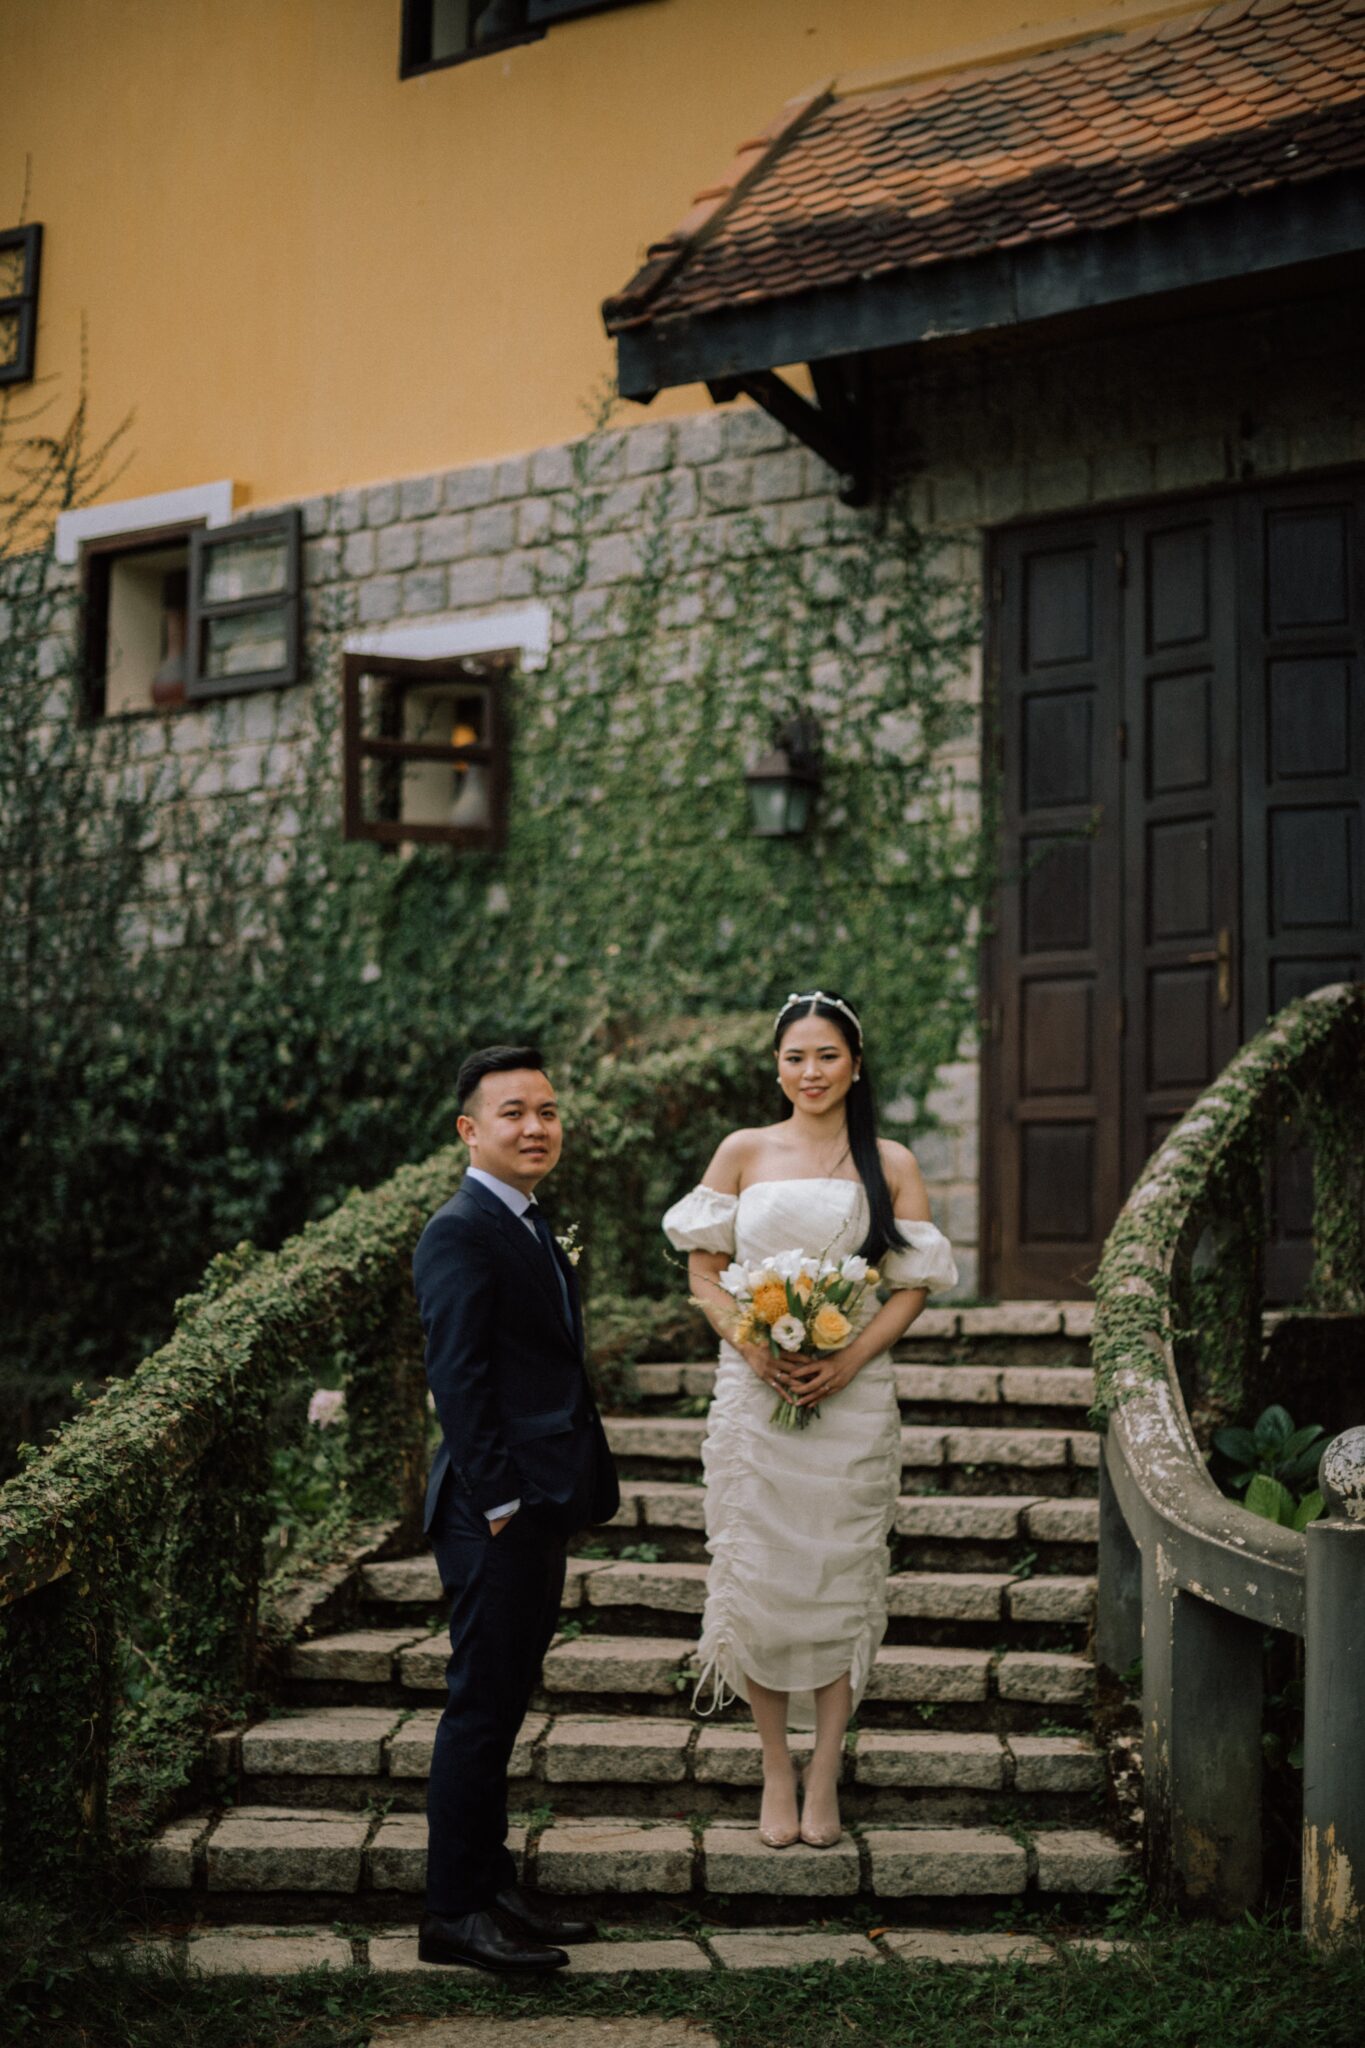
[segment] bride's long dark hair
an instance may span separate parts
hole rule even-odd
[[[874,1264],[891,1248],[907,1244],[896,1226],[893,1201],[883,1167],[877,1140],[877,1116],[874,1092],[863,1049],[862,1034],[851,1016],[830,1001],[804,996],[789,1003],[779,1014],[774,1028],[773,1049],[778,1052],[786,1029],[804,1016],[819,1015],[837,1028],[855,1062],[860,1062],[859,1078],[849,1089],[845,1102],[849,1150],[869,1203],[870,1225],[860,1253]],[[791,1117],[795,1105],[784,1095],[783,1117]],[[835,990],[821,993],[844,1003],[848,1001]]]

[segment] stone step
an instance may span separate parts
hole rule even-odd
[[[928,1364],[896,1362],[894,1370],[898,1399],[902,1404],[979,1408],[1004,1407],[1088,1410],[1094,1398],[1094,1376],[1090,1368],[1073,1366],[1069,1361],[1052,1366],[977,1365],[966,1361]],[[649,1400],[709,1399],[714,1389],[715,1363],[642,1363],[633,1368],[638,1395]]]
[[[522,1724],[509,1764],[509,1778],[552,1785],[755,1787],[761,1783],[761,1745],[750,1724],[713,1726],[682,1719],[531,1712]],[[1035,1794],[1095,1793],[1103,1784],[1103,1759],[1083,1734],[1045,1735],[914,1730],[888,1732],[858,1727],[848,1735],[843,1779],[848,1788]],[[224,1762],[251,1785],[260,1780],[385,1780],[397,1785],[425,1784],[440,1710],[347,1706],[283,1713],[236,1731]],[[802,1760],[811,1752],[812,1736],[796,1734],[792,1752]]]
[[[869,1702],[984,1702],[990,1699],[1034,1705],[1081,1705],[1091,1697],[1092,1667],[1087,1659],[1073,1652],[1009,1649],[999,1652],[983,1649],[883,1643],[865,1691]],[[640,1696],[676,1701],[681,1713],[695,1673],[695,1643],[679,1636],[584,1634],[556,1637],[545,1658],[542,1685],[547,1696]],[[408,1693],[444,1693],[449,1646],[445,1631],[418,1634],[410,1630],[367,1630],[322,1637],[292,1647],[288,1669],[293,1680],[332,1687],[359,1682],[374,1687],[398,1686]]]
[[[943,1572],[894,1573],[888,1580],[888,1610],[893,1617],[980,1622],[1084,1623],[1093,1613],[1095,1580],[1084,1576],[1023,1578],[1005,1573]],[[644,1562],[609,1558],[570,1560],[563,1605],[565,1611],[629,1608],[698,1615],[703,1607],[709,1567],[703,1563],[674,1561]],[[428,1555],[365,1565],[361,1574],[365,1599],[391,1607],[414,1607],[424,1612],[441,1605],[443,1597],[435,1561]]]
[[[1099,1437],[1087,1430],[911,1425],[901,1427],[902,1466],[930,1472],[952,1467],[1000,1467],[1032,1472],[1094,1471],[1099,1461]],[[618,1458],[643,1461],[664,1461],[674,1465],[700,1464],[702,1443],[708,1426],[705,1418],[654,1416],[607,1416],[604,1421],[609,1445]]]
[[[779,1899],[867,1896],[880,1899],[1111,1894],[1121,1886],[1132,1859],[1111,1837],[1091,1829],[1043,1829],[872,1827],[850,1831],[832,1848],[816,1850],[799,1843],[780,1851],[765,1847],[755,1826],[719,1820],[699,1825],[626,1816],[552,1816],[509,1832],[509,1844],[526,1881],[553,1893],[588,1897],[643,1893],[674,1898],[720,1894]],[[224,1812],[186,1816],[165,1828],[148,1851],[143,1873],[149,1886],[161,1892],[197,1892],[229,1899],[246,1894],[351,1896],[368,1893],[421,1893],[426,1875],[426,1815],[243,1805]]]

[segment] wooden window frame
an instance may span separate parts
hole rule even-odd
[[[296,684],[301,678],[301,517],[297,506],[283,510],[255,515],[220,526],[197,525],[190,533],[189,592],[186,663],[186,705]],[[275,669],[225,677],[206,675],[201,671],[203,628],[215,619],[237,617],[278,609],[285,611],[286,660]],[[206,558],[210,550],[231,542],[271,537],[282,536],[285,546],[285,584],[282,591],[263,596],[205,602],[201,595]]]
[[[82,542],[80,579],[83,610],[84,672],[82,698],[86,719],[164,716],[165,712],[153,705],[108,713],[107,708],[107,646],[109,615],[110,577],[116,560],[183,542],[189,549],[195,532],[205,525],[201,520],[179,522],[117,534],[96,536]]]
[[[593,14],[639,4],[641,0],[526,0],[526,25],[483,45],[438,58],[416,58],[413,53],[418,41],[419,11],[429,5],[429,0],[402,0],[399,72],[400,81],[475,61],[524,44],[541,41],[552,26]]]
[[[18,293],[0,297],[0,319],[18,316],[18,341],[13,362],[0,366],[0,388],[31,381],[35,373],[37,311],[43,228],[37,223],[0,231],[0,253],[17,249],[23,251],[24,263],[23,289]]]
[[[516,658],[512,651],[498,650],[475,656],[441,656],[428,659],[348,652],[343,657],[342,692],[343,791],[344,837],[394,846],[404,843],[449,845],[470,850],[502,850],[506,840],[508,783],[508,722],[506,712],[506,682]],[[489,768],[490,823],[483,827],[409,823],[398,820],[366,820],[362,812],[361,767],[366,758],[397,762],[418,761],[482,764]],[[363,676],[390,678],[399,683],[454,681],[488,693],[489,715],[487,740],[462,746],[361,735],[360,683]]]

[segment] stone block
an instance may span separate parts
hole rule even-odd
[[[945,1435],[943,1429],[923,1426],[904,1426],[900,1432],[902,1465],[922,1469],[933,1469],[943,1466],[945,1452]]]
[[[595,1607],[641,1606],[672,1612],[700,1614],[706,1598],[707,1566],[695,1563],[647,1563],[621,1562],[596,1568],[586,1583],[587,1605]]]
[[[634,1366],[635,1387],[642,1398],[675,1398],[682,1392],[684,1368],[682,1364],[658,1363],[647,1363]]]
[[[459,568],[449,572],[443,569],[428,567],[405,574],[402,580],[402,612],[409,616],[427,614],[444,610],[447,602],[447,574],[453,580],[459,573]]]
[[[915,1646],[882,1645],[868,1682],[867,1697],[874,1700],[946,1701],[978,1701],[987,1698],[990,1660],[989,1651]]]
[[[693,1776],[698,1783],[761,1786],[763,1776],[761,1742],[755,1728],[741,1725],[732,1727],[704,1727],[700,1733],[693,1761]],[[789,1737],[789,1750],[798,1765],[806,1761],[813,1750],[813,1734],[796,1732]]]
[[[242,1764],[247,1773],[363,1776],[378,1775],[382,1767],[382,1746],[399,1719],[398,1709],[358,1706],[283,1715],[248,1728],[242,1735]]]
[[[1001,1830],[989,1828],[931,1829],[865,1829],[863,1838],[870,1856],[873,1891],[885,1897],[1015,1895],[1024,1892],[1028,1862],[1024,1848]]]
[[[444,503],[448,511],[465,511],[490,504],[494,497],[496,470],[495,465],[480,465],[449,472],[445,479]]]
[[[997,1621],[1002,1617],[1005,1592],[1012,1582],[1003,1574],[945,1572],[896,1574],[887,1581],[888,1613],[897,1617],[973,1621]]]
[[[1037,1862],[1037,1885],[1040,1891],[1111,1894],[1118,1890],[1133,1862],[1132,1855],[1110,1837],[1096,1831],[1082,1830],[1041,1831],[1033,1838]]]
[[[1063,1303],[1064,1327],[1068,1335],[1091,1337],[1093,1332],[1094,1320],[1094,1303],[1089,1300]]]
[[[339,1682],[386,1683],[392,1678],[395,1661],[401,1651],[418,1639],[419,1631],[410,1628],[406,1630],[360,1630],[323,1637],[291,1647],[289,1662],[290,1676],[298,1679]]]
[[[472,1965],[426,1963],[419,1958],[417,1933],[375,1933],[368,1938],[369,1972],[383,1977],[420,1975],[459,1981],[479,1979],[485,1974]],[[421,2042],[412,2038],[411,2024],[405,2022],[402,2037],[390,2032],[388,2039],[395,2044],[401,2037],[405,2048],[422,2048]],[[440,2038],[423,2029],[427,2036],[426,2048],[442,2048]],[[382,2036],[371,2035],[371,2048]]]
[[[301,525],[304,536],[311,538],[327,532],[330,513],[330,498],[323,496],[302,502],[299,508],[301,516]]]
[[[433,1556],[425,1554],[405,1558],[368,1563],[360,1571],[365,1599],[389,1603],[438,1604],[443,1597],[438,1570]]]
[[[594,1942],[574,1945],[569,1951],[568,1975],[618,1975],[630,1972],[666,1973],[678,1971],[708,1973],[712,1966],[706,1954],[695,1942],[678,1937]],[[685,2048],[705,2048],[705,2035],[699,2039],[690,2029],[685,2038]],[[631,2048],[639,2036],[633,2035],[622,2042],[622,2048]],[[591,2048],[591,2041],[585,2041],[584,2048]]]
[[[320,1968],[343,1970],[353,1967],[350,1941],[322,1928],[297,1928],[287,1934],[252,1928],[226,1928],[190,1935],[185,1959],[190,1973],[205,1976],[289,1977]]]
[[[691,1646],[681,1639],[640,1637],[596,1638],[586,1636],[551,1647],[543,1666],[543,1683],[549,1692],[620,1693],[672,1697],[679,1691],[676,1681]]]
[[[686,1894],[692,1887],[693,1845],[688,1829],[674,1824],[649,1825],[632,1819],[557,1820],[540,1837],[536,1860],[536,1883],[552,1892],[660,1892],[672,1895]]]
[[[865,1785],[997,1790],[1004,1784],[1004,1752],[997,1736],[983,1733],[861,1731],[856,1742],[855,1781]]]
[[[428,1775],[435,1734],[441,1717],[439,1709],[414,1711],[391,1735],[386,1746],[386,1762],[388,1775],[397,1778],[424,1780]],[[519,1772],[509,1766],[509,1775],[524,1775],[525,1771]],[[529,1768],[529,1749],[524,1760]],[[539,1716],[542,1723],[548,1718]]]
[[[538,492],[562,491],[573,487],[575,471],[570,447],[559,445],[537,449],[531,456],[530,488]]]
[[[374,577],[362,583],[359,592],[358,614],[361,622],[366,624],[387,622],[397,616],[401,607],[401,584],[397,576]]]
[[[384,526],[378,533],[376,541],[376,566],[383,571],[397,571],[411,568],[417,562],[419,529],[412,523]]]
[[[661,1482],[626,1482],[622,1493],[633,1506],[640,1524],[656,1528],[680,1528],[699,1531],[704,1529],[705,1496],[702,1487]]]
[[[710,511],[726,511],[742,509],[750,503],[753,487],[753,465],[742,461],[720,461],[708,467],[701,478],[702,504]]]
[[[780,1896],[852,1896],[860,1889],[857,1845],[848,1835],[830,1848],[817,1849],[799,1841],[779,1851],[762,1843],[757,1828],[715,1824],[704,1829],[703,1844],[706,1890],[715,1894],[770,1894]]]
[[[661,471],[668,467],[673,454],[673,433],[671,423],[660,421],[637,426],[626,433],[625,466],[627,476],[640,476]]]
[[[1068,1623],[1089,1621],[1094,1610],[1096,1581],[1089,1577],[1042,1576],[1010,1582],[1007,1597],[1010,1618],[1022,1622]]]
[[[458,559],[469,552],[469,516],[464,513],[447,513],[436,517],[421,527],[419,535],[419,554],[423,564],[443,563]]]
[[[752,499],[759,504],[800,498],[806,487],[807,465],[804,451],[798,448],[786,448],[758,456],[752,463]]]
[[[500,581],[500,568],[498,560],[492,557],[475,557],[454,563],[449,570],[449,601],[452,606],[459,607],[493,603],[499,595]]]
[[[712,411],[686,416],[675,423],[677,458],[682,464],[699,465],[713,463],[719,460],[723,452],[725,439],[724,424],[721,416]]]
[[[941,1928],[889,1929],[882,1938],[885,1946],[900,1962],[910,1965],[932,1963],[948,1966],[978,1967],[1014,1963],[1040,1964],[1054,1961],[1054,1952],[1047,1942],[1036,1936],[993,1931],[962,1932]]]
[[[342,556],[345,575],[355,578],[366,577],[373,573],[376,565],[377,551],[376,535],[372,530],[364,529],[349,533],[345,538]]]
[[[810,1964],[879,1961],[878,1951],[865,1935],[816,1933],[802,1930],[767,1930],[712,1936],[709,1946],[727,1970],[795,1968]]]
[[[970,1466],[986,1465],[1026,1470],[1065,1469],[1068,1463],[1068,1440],[1065,1432],[1021,1429],[992,1429],[971,1427],[949,1431],[947,1438],[947,1459],[950,1464]]]
[[[493,555],[505,553],[516,544],[516,510],[511,504],[493,504],[473,511],[470,516],[470,550],[476,555]]]
[[[330,527],[334,533],[348,534],[358,530],[364,523],[364,493],[357,488],[335,494],[331,500]]]
[[[705,1419],[650,1417],[606,1417],[605,1426],[609,1446],[615,1455],[676,1460],[698,1460],[707,1425]]]
[[[1092,1499],[1069,1499],[1044,1500],[1021,1504],[1024,1508],[1024,1525],[1027,1535],[1040,1541],[1070,1543],[1095,1543],[1098,1539],[1098,1502]]]
[[[311,585],[333,580],[340,574],[342,541],[340,536],[329,535],[306,541],[304,545],[304,580]]]
[[[1069,1736],[1012,1734],[1006,1739],[1014,1760],[1014,1787],[1021,1792],[1065,1792],[1092,1791],[1102,1786],[1104,1774],[1103,1760],[1087,1738],[1081,1735]]]
[[[369,487],[365,493],[365,512],[366,524],[373,528],[387,527],[398,518],[398,487],[392,483]]]
[[[585,569],[585,584],[590,587],[633,581],[640,575],[643,564],[642,546],[638,537],[629,533],[611,533],[594,538],[588,545]]]
[[[212,1826],[212,1816],[205,1814],[185,1816],[172,1821],[163,1827],[146,1851],[143,1862],[143,1880],[151,1888],[189,1890],[193,1884],[195,1851]]]
[[[530,455],[523,454],[504,458],[496,466],[494,485],[495,497],[500,500],[524,498],[530,487]]]
[[[993,1368],[951,1365],[927,1365],[899,1364],[894,1367],[898,1399],[902,1402],[940,1403],[979,1406],[999,1405],[1001,1373]]]
[[[1093,1668],[1086,1659],[1067,1653],[1032,1651],[1008,1651],[1001,1656],[996,1671],[996,1688],[1001,1699],[1040,1703],[1079,1703],[1089,1700],[1093,1683]]]
[[[398,1662],[401,1683],[410,1690],[446,1693],[445,1669],[450,1657],[450,1647],[447,1635],[442,1632],[431,1634],[400,1652]]]
[[[786,429],[763,408],[747,403],[734,406],[723,413],[726,453],[732,456],[749,457],[790,447],[790,438]]]
[[[983,1542],[1009,1542],[1018,1537],[1022,1511],[1030,1505],[1025,1498],[976,1496],[904,1496],[897,1503],[895,1522],[896,1533],[913,1538]]]
[[[685,1779],[691,1730],[689,1722],[655,1718],[615,1718],[611,1720],[563,1717],[555,1721],[545,1744],[545,1776],[548,1783],[677,1783]]]
[[[914,1321],[902,1342],[912,1342],[918,1338],[940,1340],[955,1338],[958,1331],[959,1312],[953,1309],[926,1307]]]
[[[714,1393],[715,1366],[710,1364],[696,1364],[683,1366],[681,1392],[690,1397],[710,1396]]]
[[[555,517],[553,500],[546,498],[528,498],[517,507],[516,522],[516,544],[522,548],[536,547],[551,538]]]
[[[370,1821],[364,1814],[266,1807],[243,1807],[230,1811],[216,1827],[205,1851],[209,1891],[291,1892],[298,1891],[355,1892],[360,1882],[362,1850]]]
[[[1094,1395],[1094,1375],[1088,1367],[1008,1367],[1000,1375],[1002,1397],[1007,1402],[1024,1406],[1089,1407]]]
[[[960,1311],[962,1336],[1044,1336],[1060,1334],[1062,1326],[1060,1301],[1011,1301],[988,1306],[965,1307]]]
[[[421,1892],[425,1887],[428,1827],[425,1813],[389,1813],[382,1819],[366,1853],[368,1887],[378,1891]]]
[[[440,475],[426,475],[403,480],[399,486],[400,500],[400,515],[403,520],[427,519],[438,512],[443,501],[444,489],[444,477]]]
[[[1070,1454],[1073,1467],[1084,1469],[1097,1469],[1100,1461],[1101,1438],[1093,1432],[1075,1432],[1070,1439]]]

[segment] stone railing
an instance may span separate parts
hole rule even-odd
[[[1365,1312],[1365,983],[1331,985],[1286,1007],[1238,1054],[1148,1161],[1107,1241],[1098,1276],[1094,1354],[1106,1439],[1101,1475],[1099,1666],[1117,1674],[1141,1659],[1145,1827],[1149,1880],[1158,1896],[1192,1909],[1228,1915],[1262,1903],[1263,1632],[1277,1629],[1305,1639],[1303,1913],[1305,1934],[1318,1943],[1365,1931],[1365,1631],[1365,1513],[1364,1432],[1349,1430],[1331,1446],[1321,1465],[1326,1514],[1301,1534],[1257,1516],[1220,1492],[1209,1475],[1191,1417],[1227,1416],[1264,1382],[1262,1292],[1267,1167],[1276,1134],[1295,1117],[1313,1158],[1313,1267],[1304,1300],[1293,1312],[1309,1339]]]

